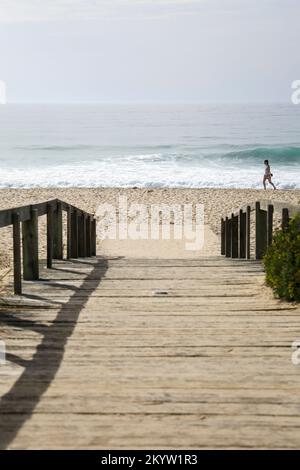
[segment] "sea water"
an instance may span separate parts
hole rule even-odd
[[[300,107],[292,104],[246,105],[87,105],[42,105],[9,104],[0,106],[0,188],[10,188],[49,187],[53,186],[66,187],[133,187],[236,188],[261,188],[264,170],[263,159],[269,159],[275,184],[284,189],[300,188]]]

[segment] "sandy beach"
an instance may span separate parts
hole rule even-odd
[[[262,199],[268,199],[274,201],[283,201],[295,204],[300,202],[300,190],[286,190],[270,191],[247,189],[150,189],[132,188],[128,189],[120,188],[60,188],[46,189],[40,188],[36,189],[0,189],[0,210],[58,198],[94,214],[100,204],[107,203],[118,206],[119,196],[126,196],[129,204],[135,203],[144,204],[148,207],[153,204],[204,204],[205,232],[205,255],[214,255],[219,254],[219,244],[220,218],[243,205]],[[156,243],[151,240],[142,240],[136,241],[128,240],[116,242],[98,242],[98,250],[99,254],[112,256],[116,255],[154,257],[158,258],[169,256],[181,258],[195,256],[194,252],[185,250],[182,241],[166,240]],[[10,266],[12,258],[12,246],[11,227],[0,229],[0,243],[1,263],[2,267]],[[41,244],[40,256],[45,257],[46,228],[45,223],[45,217],[41,217],[39,221],[39,233]]]

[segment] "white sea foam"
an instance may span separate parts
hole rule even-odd
[[[136,165],[133,159],[130,164],[126,158],[124,161],[110,162],[110,165],[106,162],[74,162],[70,164],[62,164],[58,166],[36,167],[3,168],[1,172],[0,187],[21,187],[25,188],[36,187],[67,187],[71,186],[80,187],[130,187],[134,186],[141,187],[174,187],[197,188],[205,187],[244,188],[260,188],[262,184],[262,175],[259,168],[238,168],[230,167],[225,170],[215,166],[207,167],[196,165],[190,165],[183,169],[179,164],[172,164],[163,161],[161,165],[144,164]],[[300,172],[296,172],[292,169],[287,169],[278,171],[274,176],[274,181],[279,187],[287,189],[300,188]]]

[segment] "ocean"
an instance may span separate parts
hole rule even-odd
[[[263,159],[269,159],[275,183],[281,189],[300,188],[300,107],[292,104],[264,105],[77,105],[19,105],[8,104],[0,106],[0,188],[63,187],[133,187],[234,188],[261,188],[264,170]]]

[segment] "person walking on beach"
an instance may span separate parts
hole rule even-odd
[[[272,177],[273,175],[270,168],[269,161],[267,160],[264,161],[265,167],[265,172],[263,180],[263,184],[265,191],[266,189],[266,181],[268,181],[271,185],[275,191],[276,189],[276,188],[272,181]]]

